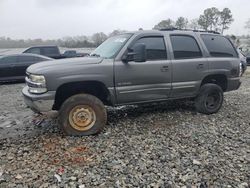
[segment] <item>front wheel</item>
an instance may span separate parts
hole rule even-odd
[[[202,86],[201,86],[199,95],[196,97],[195,102],[195,106],[197,111],[204,114],[210,114],[217,113],[220,109],[223,103],[223,91],[220,86],[219,86],[215,84],[206,84]]]
[[[105,107],[101,101],[97,98],[94,96],[87,94],[79,94],[71,97],[66,100],[63,104],[59,112],[59,120],[63,130],[67,135],[76,136],[84,136],[96,134],[100,132],[103,128],[105,125],[107,121],[107,115]]]

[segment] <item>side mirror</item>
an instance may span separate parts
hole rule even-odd
[[[128,48],[128,53],[125,55],[124,56],[122,59],[124,62],[134,61],[135,62],[145,62],[146,60],[146,48],[145,44],[140,43],[135,45],[134,45],[133,49]]]

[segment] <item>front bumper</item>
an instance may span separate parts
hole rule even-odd
[[[55,91],[49,91],[43,94],[32,94],[28,92],[28,86],[27,86],[23,88],[22,93],[24,97],[24,100],[27,106],[31,108],[34,112],[38,113],[51,111],[53,108],[54,103],[55,99]]]
[[[225,91],[230,91],[239,89],[239,88],[241,84],[240,77],[236,77],[238,78],[230,78],[228,79],[227,90]]]

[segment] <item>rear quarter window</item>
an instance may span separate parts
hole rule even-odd
[[[238,57],[238,55],[232,43],[227,38],[223,36],[215,35],[202,34],[201,37],[211,56],[214,57]]]

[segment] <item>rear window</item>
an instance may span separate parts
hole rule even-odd
[[[237,53],[231,42],[227,38],[223,36],[219,36],[213,35],[202,34],[201,37],[205,44],[211,56],[216,57],[238,57]]]

